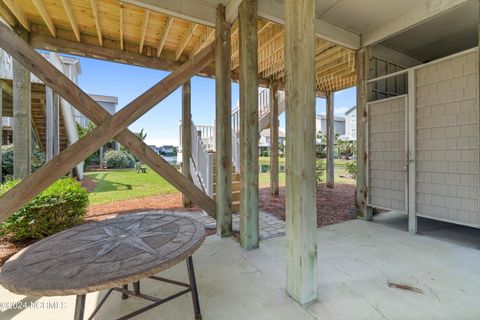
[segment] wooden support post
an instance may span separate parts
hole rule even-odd
[[[326,167],[326,187],[334,189],[334,175],[335,141],[334,108],[334,92],[328,92],[326,99],[326,128],[327,132],[326,143],[327,150]]]
[[[3,89],[0,85],[0,184],[1,184],[3,180],[2,163],[2,157],[3,135]]]
[[[125,128],[133,121],[155,106],[184,82],[214,61],[214,45],[208,46],[161,81],[126,106],[113,116],[111,115],[62,73],[47,61],[24,41],[9,30],[7,26],[0,24],[0,47],[25,66],[40,79],[91,120],[98,125],[96,129],[63,151],[57,156],[0,197],[0,223],[75,165],[97,149],[103,144],[115,137],[120,142],[139,159],[159,174],[181,192],[189,195],[190,199],[212,216],[216,216],[216,209],[215,202],[143,142],[133,133]]]
[[[31,159],[32,137],[31,102],[31,81],[30,72],[23,67],[19,62],[13,59],[13,128],[14,158],[13,162],[14,168],[14,178],[22,179],[28,176],[31,172]],[[18,32],[24,40],[28,39],[28,34],[26,30],[18,30]]]
[[[366,163],[367,159],[366,148],[366,105],[368,101],[368,93],[367,84],[370,60],[369,48],[362,48],[356,52],[356,64],[355,62],[357,77],[357,105],[356,109],[357,129],[357,171],[356,188],[355,201],[357,209],[365,216],[366,220],[372,220],[371,210],[366,210],[367,197],[366,172]]]
[[[270,115],[270,159],[270,191],[272,195],[279,195],[279,130],[279,122],[278,115],[279,117],[278,100],[278,83],[275,81],[271,81],[270,86]]]
[[[191,121],[192,123],[191,114],[191,83],[190,79],[182,84],[182,172],[185,177],[191,180],[192,179],[190,171],[190,162],[192,145],[191,136]],[[183,203],[183,207],[190,207],[192,203],[185,194],[182,195]]]
[[[230,24],[225,19],[225,6],[219,5],[217,9],[217,18],[215,36],[216,45],[215,58],[216,100],[216,143],[217,178],[216,185],[217,223],[217,234],[222,237],[231,236],[232,232],[232,140],[231,113],[231,77],[230,79],[231,61]]]
[[[60,122],[59,103],[59,99],[58,95],[53,92],[50,88],[46,87],[46,148],[46,159],[47,161],[51,160],[55,156],[60,153],[60,136],[59,138],[60,130]]]
[[[258,73],[257,40],[257,4],[256,0],[243,0],[238,9],[239,37],[239,58],[240,88],[239,92],[240,98],[240,174],[241,178],[240,205],[240,243],[243,248],[247,250],[258,248],[259,244],[259,209],[258,142]]]
[[[103,159],[104,157],[104,145],[102,145],[99,149],[99,166],[102,170],[104,167]]]
[[[287,293],[300,304],[306,304],[317,299],[317,212],[316,207],[315,152],[316,137],[315,128],[315,67],[314,51],[315,45],[314,26],[315,0],[284,0],[284,9],[286,20],[285,28],[286,116],[286,249]]]

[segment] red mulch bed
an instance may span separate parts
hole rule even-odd
[[[350,212],[351,209],[354,205],[355,185],[347,184],[337,184],[334,189],[330,189],[326,188],[325,184],[320,184],[317,189],[317,226],[320,227],[345,221],[352,219]],[[271,195],[269,188],[264,188],[260,189],[260,206],[261,210],[271,213],[283,220],[285,220],[285,187],[280,187],[279,197]]]

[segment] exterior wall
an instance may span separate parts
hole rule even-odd
[[[406,173],[403,168],[406,162],[406,138],[405,134],[406,120],[406,95],[401,97],[388,99],[368,104],[368,108],[367,112],[369,116],[368,121],[368,173],[369,195],[369,205],[386,209],[390,209],[406,211],[405,193],[406,191]]]
[[[341,117],[335,117],[334,124],[335,130],[335,134],[344,135],[345,135],[345,119]],[[326,117],[325,115],[321,115],[316,117],[316,132],[326,133]]]
[[[438,63],[430,64],[417,70],[416,75],[416,162],[417,214],[464,224],[478,226],[479,222],[478,206],[479,188],[478,112],[477,89],[477,52],[465,54]]]
[[[357,136],[356,135],[356,107],[354,107],[348,111],[345,115],[345,134],[349,141],[356,141]]]

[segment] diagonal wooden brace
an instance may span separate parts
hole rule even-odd
[[[69,147],[6,193],[0,199],[0,223],[69,170],[108,141],[114,138],[121,143],[140,159],[180,191],[186,194],[193,201],[213,217],[217,214],[215,202],[143,142],[134,134],[128,130],[127,126],[143,115],[166,97],[184,82],[200,71],[214,60],[214,46],[210,45],[154,86],[112,116],[69,79],[46,60],[13,32],[8,29],[4,24],[0,23],[0,46],[15,59],[52,89],[99,126],[86,136]]]

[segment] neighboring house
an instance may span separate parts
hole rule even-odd
[[[118,98],[113,96],[108,96],[92,94],[89,94],[90,97],[112,115],[116,113],[116,107],[118,103]],[[86,128],[90,122],[90,120],[80,112],[79,111],[75,109],[75,117],[76,121],[80,124],[81,127]]]
[[[270,149],[270,144],[271,140],[270,133],[270,129],[266,129],[262,131],[261,131],[260,135],[259,144],[258,143],[259,148],[259,152],[261,155],[263,151],[269,151]],[[279,143],[279,146],[285,144],[285,129],[279,128],[278,131],[279,138],[278,136]]]
[[[174,146],[170,145],[167,145],[159,147],[159,153],[163,155],[173,155],[175,154],[175,150]]]
[[[356,141],[357,136],[356,131],[356,127],[357,123],[356,118],[356,106],[352,106],[345,114],[345,135],[347,140],[352,141]]]
[[[316,118],[316,133],[321,132],[322,134],[326,134],[327,125],[326,122],[326,115],[317,115]],[[334,117],[334,122],[335,134],[341,135],[345,135],[345,118],[341,117]]]

